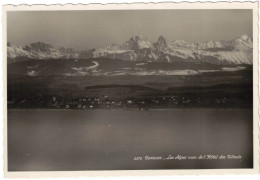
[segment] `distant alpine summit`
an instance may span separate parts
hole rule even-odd
[[[188,42],[181,40],[168,41],[162,36],[159,37],[157,42],[153,43],[140,35],[129,38],[131,39],[120,45],[114,44],[94,49],[83,51],[77,51],[71,48],[66,48],[62,47],[59,49],[55,49],[52,45],[40,42],[30,44],[23,47],[17,47],[10,43],[7,44],[7,56],[10,61],[23,61],[27,59],[80,59],[97,58],[101,57],[113,59],[118,59],[130,61],[174,62],[178,61],[195,62],[207,62],[215,64],[252,64],[253,58],[252,50],[253,48],[253,40],[246,35],[243,35],[230,41],[216,41],[212,40],[200,43]]]
[[[73,49],[61,47],[60,49],[54,49],[52,45],[40,42],[32,43],[23,47],[17,47],[14,45],[8,42],[7,47],[7,57],[11,59],[21,60],[28,59],[70,59],[77,58],[79,57],[79,53]]]

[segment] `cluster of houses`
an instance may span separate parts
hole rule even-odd
[[[43,108],[64,109],[104,109],[127,108],[135,108],[141,110],[145,110],[151,108],[173,108],[195,106],[205,106],[214,104],[219,105],[228,103],[233,100],[226,97],[216,98],[211,98],[191,96],[176,95],[172,96],[147,97],[139,97],[119,99],[114,98],[110,98],[105,95],[101,97],[89,97],[70,99],[66,99],[54,96],[46,98],[20,98],[16,99],[14,98],[10,101],[8,101],[8,105],[12,107],[16,105],[19,107]]]

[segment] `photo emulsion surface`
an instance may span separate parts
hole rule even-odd
[[[251,9],[178,9],[160,10],[124,10],[38,11],[8,11],[6,15],[7,47],[7,153],[7,171],[78,171],[101,170],[157,170],[170,169],[174,170],[203,169],[253,169],[253,43],[253,14]]]

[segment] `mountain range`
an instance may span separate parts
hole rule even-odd
[[[130,38],[129,40],[122,44],[112,44],[98,48],[83,51],[79,51],[69,48],[62,47],[56,50],[52,45],[41,42],[32,43],[22,47],[18,47],[9,42],[7,44],[7,51],[8,63],[20,61],[25,61],[31,59],[81,59],[100,58],[117,59],[129,61],[167,62],[205,62],[215,64],[252,64],[253,60],[253,40],[245,34],[230,41],[217,41],[213,40],[197,43],[180,40],[168,41],[162,35],[158,38],[157,42],[153,43],[146,39],[144,36],[139,35]]]

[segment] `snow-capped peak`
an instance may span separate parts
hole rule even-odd
[[[30,44],[25,46],[24,49],[24,50],[31,51],[44,52],[49,51],[54,48],[53,47],[52,45],[41,42],[34,42],[36,43],[32,43]]]
[[[147,40],[147,39],[140,35],[132,37],[128,40],[128,41],[123,44],[124,49],[135,50],[141,49],[148,48],[152,47],[152,43]]]
[[[252,37],[251,39],[248,35],[244,34],[242,35],[241,36],[234,39],[233,41],[238,42],[247,42],[245,43],[249,42],[247,43],[252,43]]]
[[[146,41],[147,39],[141,35],[137,35],[132,37],[131,36],[130,40],[135,41]]]
[[[249,39],[248,35],[244,34],[242,35],[241,35],[240,39],[246,41],[248,41],[250,38]]]
[[[156,44],[156,46],[160,48],[164,48],[167,47],[167,43],[166,39],[162,36],[159,36],[158,40]]]
[[[233,40],[231,42],[235,48],[236,49],[242,50],[243,49],[252,49],[253,45],[252,38],[251,39],[248,35],[244,34],[243,35],[237,38],[236,38]]]

